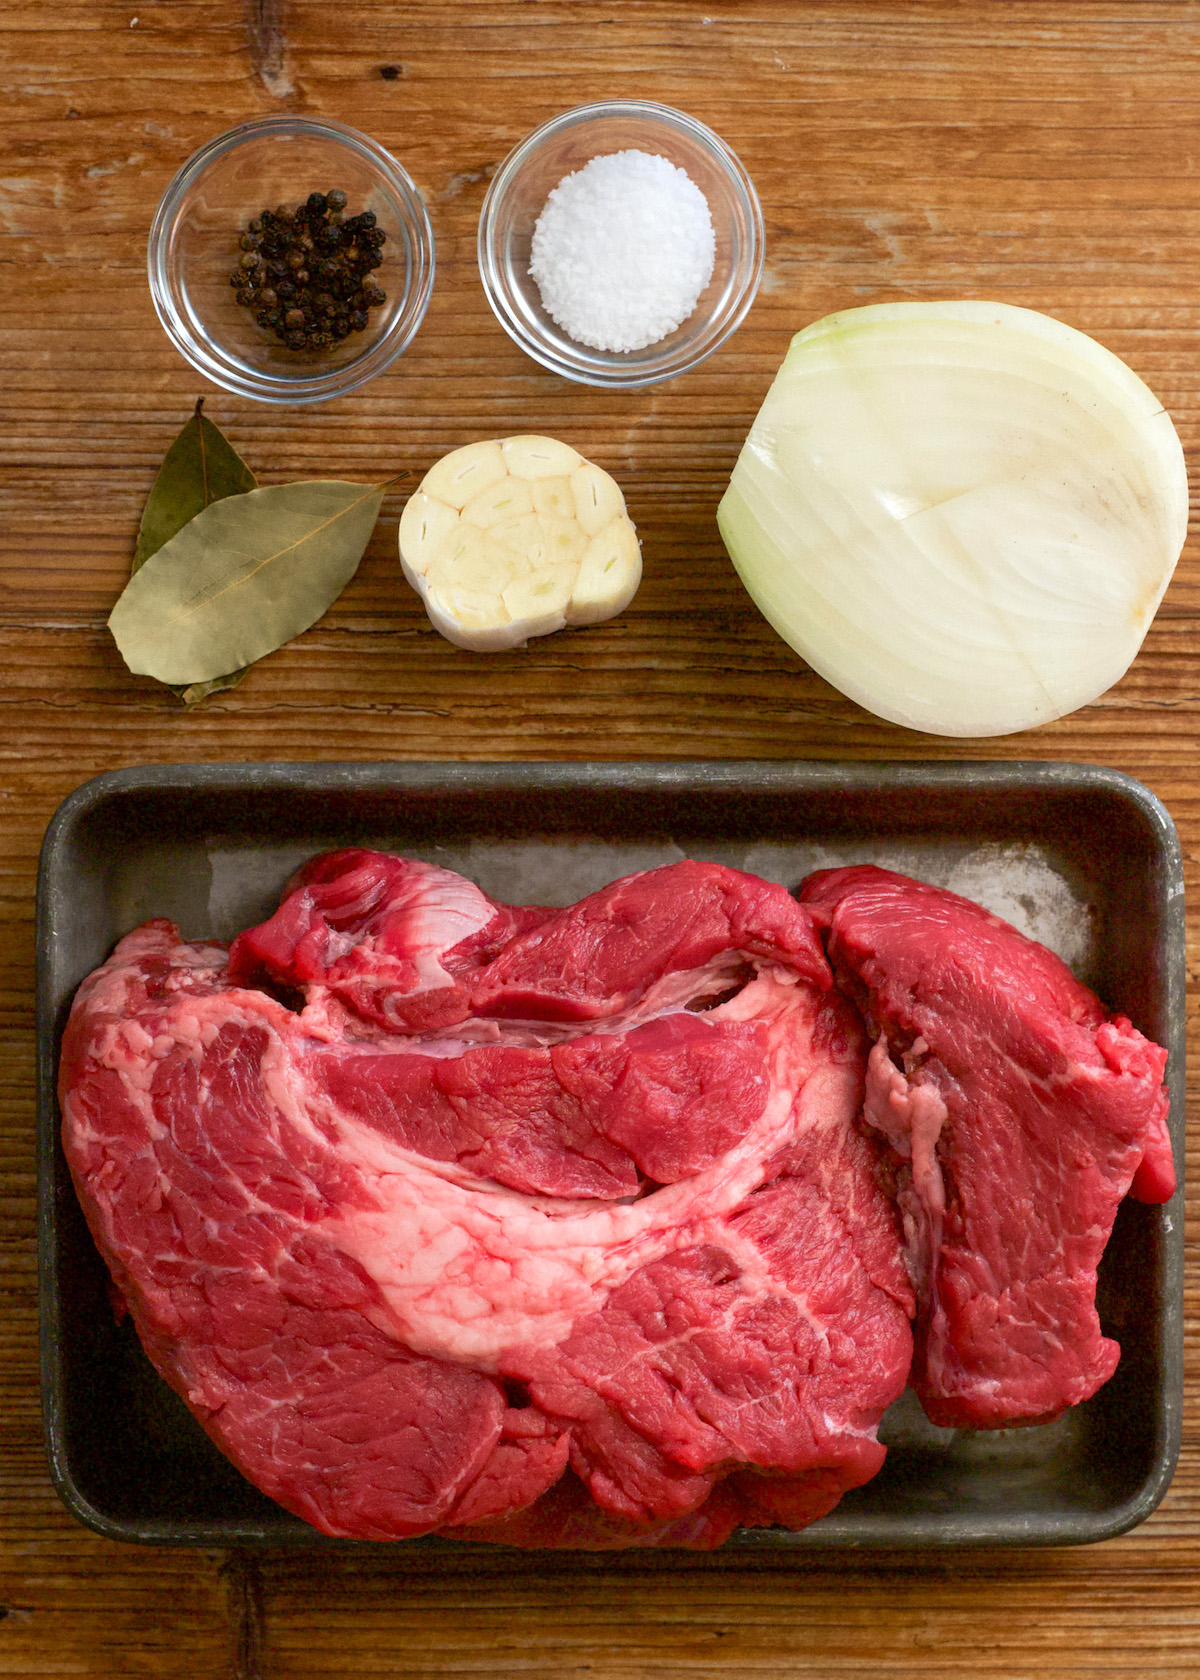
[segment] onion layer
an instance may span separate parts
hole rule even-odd
[[[1035,312],[1000,303],[889,303],[835,313],[797,334],[753,425],[717,514],[721,533],[739,575],[770,624],[821,675],[869,711],[912,729],[953,736],[997,736],[1047,722],[1091,701],[1118,680],[1136,655],[1174,569],[1186,533],[1188,500],[1183,450],[1169,416],[1143,382],[1115,356],[1082,333]]]

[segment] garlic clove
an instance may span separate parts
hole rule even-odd
[[[495,442],[480,442],[455,450],[438,462],[426,475],[420,488],[424,493],[456,510],[462,510],[468,502],[482,491],[506,476],[508,469],[499,444]]]
[[[443,549],[458,525],[458,516],[453,508],[419,490],[406,504],[400,523],[399,538],[402,553],[409,569],[420,576],[424,575],[432,559]]]
[[[466,521],[482,529],[491,529],[502,521],[509,521],[534,512],[534,493],[529,482],[506,473],[504,477],[489,485],[464,506],[461,517]]]
[[[588,537],[595,536],[613,520],[625,515],[624,499],[618,486],[609,474],[585,460],[571,475],[570,481],[575,505],[575,515]]]
[[[579,466],[582,459],[572,447],[552,438],[536,435],[523,435],[503,440],[499,446],[507,471],[519,478],[530,480],[567,476]]]
[[[534,509],[540,514],[568,519],[574,522],[577,518],[575,501],[570,476],[540,478],[532,482],[531,489]]]
[[[582,557],[568,613],[568,622],[573,625],[585,625],[600,622],[621,612],[631,601],[641,581],[642,569],[640,548],[629,521],[613,520],[590,541]]]

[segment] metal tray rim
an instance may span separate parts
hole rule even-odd
[[[738,1531],[715,1557],[742,1560],[748,1552],[882,1551],[1087,1544],[1119,1536],[1147,1518],[1162,1501],[1173,1477],[1181,1438],[1183,1236],[1183,1064],[1185,944],[1182,853],[1173,819],[1159,798],[1132,776],[1102,765],[1047,761],[827,761],[764,760],[578,761],[502,761],[244,762],[138,765],[93,776],[63,800],[46,828],[40,853],[37,891],[38,1199],[40,1348],[46,1452],[51,1479],[63,1502],[84,1525],[111,1539],[161,1545],[368,1548],[394,1555],[395,1544],[328,1539],[292,1518],[287,1531],[267,1531],[251,1522],[129,1522],[96,1509],[74,1483],[54,1401],[62,1384],[60,1304],[54,1275],[57,1247],[55,1156],[57,1121],[54,1002],[55,936],[51,913],[61,845],[78,823],[112,798],[158,791],[291,791],[299,778],[318,791],[437,789],[486,792],[511,787],[694,790],[697,781],[755,792],[906,789],[1039,788],[1112,793],[1137,808],[1158,840],[1168,880],[1165,956],[1172,1125],[1179,1179],[1164,1256],[1167,1309],[1159,1334],[1166,1381],[1156,1433],[1154,1469],[1134,1495],[1119,1506],[1079,1516],[1070,1534],[1047,1535],[1022,1514],[949,1524],[941,1514],[912,1515],[898,1534],[895,1519],[856,1515],[853,1533],[839,1527],[837,1513],[797,1535],[778,1530]],[[408,1549],[462,1552],[466,1543],[432,1537],[405,1543]],[[639,1553],[590,1554],[610,1566]]]

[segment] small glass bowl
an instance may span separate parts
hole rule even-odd
[[[683,112],[652,102],[631,100],[596,103],[572,109],[539,127],[510,154],[494,176],[482,208],[478,234],[478,261],[486,296],[502,327],[535,361],[563,377],[589,386],[635,388],[662,382],[698,365],[739,327],[758,290],[764,259],[764,224],[757,192],[738,158],[713,131]],[[596,157],[630,149],[663,156],[686,172],[707,198],[715,234],[714,272],[692,315],[668,336],[640,350],[610,353],[577,343],[547,314],[529,268],[533,230],[550,192],[566,176]]]
[[[407,172],[375,141],[339,123],[281,115],[248,122],[221,135],[192,155],[172,181],[157,210],[149,238],[148,264],[150,288],[159,318],[172,341],[193,367],[226,390],[268,402],[294,404],[320,401],[352,391],[388,367],[412,341],[427,308],[434,278],[433,236],[425,205]],[[239,240],[250,219],[281,204],[293,209],[313,191],[345,190],[348,216],[370,209],[387,236],[377,277],[387,301],[370,312],[367,328],[321,350],[294,351],[257,325],[252,311],[238,304],[228,279],[240,256]]]

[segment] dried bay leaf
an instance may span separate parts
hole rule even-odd
[[[255,489],[257,484],[254,474],[216,425],[202,413],[203,397],[167,451],[143,509],[132,568],[135,572],[194,517],[215,501]]]
[[[250,667],[246,666],[225,675],[199,683],[169,685],[174,693],[181,699],[186,707],[190,709],[213,694],[226,691],[236,686],[247,673]]]
[[[231,495],[247,493],[258,485],[254,474],[217,426],[202,414],[204,399],[199,398],[192,415],[168,449],[143,509],[132,568],[134,573],[187,523],[213,502]],[[211,694],[233,688],[247,672],[245,666],[205,683],[170,686],[189,709]]]
[[[387,484],[372,486],[325,480],[257,489],[216,500],[188,522],[134,573],[109,617],[109,627],[130,670],[175,685],[209,684],[261,659],[312,625],[329,607],[353,576],[375,525]]]

